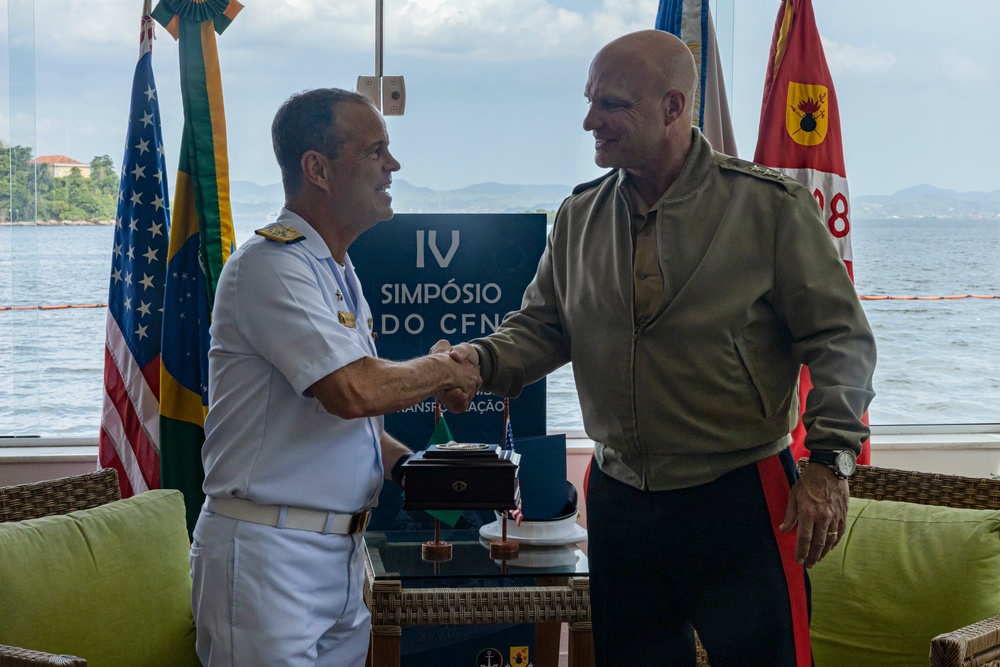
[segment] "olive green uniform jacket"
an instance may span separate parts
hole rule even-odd
[[[622,170],[577,188],[560,208],[533,281],[526,290],[521,309],[508,315],[497,332],[476,342],[486,390],[510,396],[567,362],[572,362],[586,433],[596,444],[595,455],[604,473],[644,491],[697,486],[786,448],[801,363],[809,366],[814,387],[808,396],[804,418],[808,448],[850,448],[858,452],[870,433],[861,418],[873,397],[872,379],[876,358],[875,341],[852,284],[810,193],[792,178],[716,152],[696,129],[692,149],[680,175],[656,205],[659,264],[664,280],[663,299],[649,321],[636,322],[633,309],[633,245]]]

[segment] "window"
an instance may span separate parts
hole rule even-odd
[[[24,157],[65,156],[86,166],[107,155],[119,171],[139,24],[138,7],[113,0],[9,0],[0,27],[0,138],[9,166],[0,175],[0,435],[95,435],[100,425],[105,308],[89,307],[106,301],[113,229],[105,224],[49,225],[54,178],[75,178]],[[1000,95],[995,68],[1000,7],[989,0],[972,0],[961,14],[946,15],[929,2],[813,3],[839,97],[850,188],[857,288],[863,296],[1000,295],[1000,201],[982,194],[1000,189],[992,156],[1000,151],[993,117]],[[636,0],[535,0],[475,3],[385,0],[385,73],[406,76],[406,116],[387,118],[393,152],[404,165],[393,187],[397,211],[427,206],[416,187],[447,193],[479,183],[531,184],[534,198],[491,199],[491,207],[553,210],[573,185],[601,174],[592,159],[592,140],[581,128],[587,67],[597,49],[616,35],[653,26],[656,3]],[[225,95],[237,240],[243,239],[280,207],[281,195],[269,137],[270,120],[281,101],[294,91],[326,85],[354,88],[357,76],[374,73],[373,1],[335,3],[251,3],[218,40]],[[880,341],[880,357],[871,416],[873,424],[964,424],[998,422],[1000,299],[867,300],[863,303]],[[713,5],[740,157],[752,159],[764,73],[777,5],[723,0]],[[182,121],[176,43],[158,26],[153,60],[170,170],[175,169]],[[550,378],[550,426],[554,431],[582,429],[570,368]],[[961,49],[944,38],[961,34]]]

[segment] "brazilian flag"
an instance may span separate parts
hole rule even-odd
[[[427,444],[428,447],[432,445],[448,443],[454,439],[443,415],[437,421],[433,432]],[[453,528],[456,525],[462,514],[462,510],[425,510],[427,514],[439,520],[443,523]]]
[[[188,529],[192,532],[204,498],[202,487],[204,476],[201,455],[208,402],[208,367],[209,329],[217,282],[224,263],[236,247],[232,218],[226,131],[220,70],[215,33],[221,34],[243,6],[231,0],[161,0],[151,14],[179,43],[180,72],[184,122],[168,250],[161,347],[160,408],[161,487],[181,489],[185,499]]]

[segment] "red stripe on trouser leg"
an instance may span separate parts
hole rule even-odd
[[[804,566],[795,561],[796,531],[783,532],[778,529],[784,518],[789,498],[789,490],[787,478],[779,456],[775,455],[758,462],[757,464],[776,542],[782,561],[782,565],[788,589],[797,663],[798,667],[810,667],[812,663]]]

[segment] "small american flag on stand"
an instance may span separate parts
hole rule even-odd
[[[505,432],[503,446],[504,450],[514,451],[514,439],[509,412],[509,398],[504,398],[504,410]],[[509,512],[510,517],[516,520],[517,524],[520,525],[523,519],[522,508],[520,494],[518,491],[516,501],[516,508]]]
[[[140,53],[134,76],[114,235],[106,333],[104,384],[105,389],[99,443],[99,459],[101,467],[114,467],[118,472],[122,496],[126,497],[160,487],[159,413],[160,348],[163,295],[169,226],[168,189],[157,98],[151,65],[153,26],[148,1],[141,22]]]

